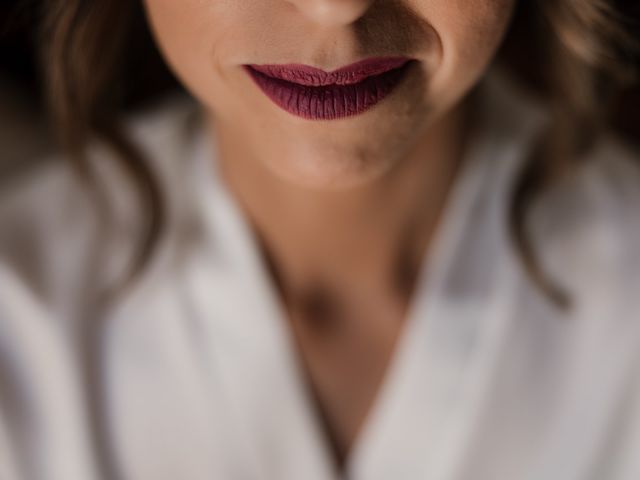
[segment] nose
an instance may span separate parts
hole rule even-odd
[[[347,25],[352,23],[365,14],[371,5],[376,0],[288,0],[293,4],[306,16],[312,21],[326,26]]]

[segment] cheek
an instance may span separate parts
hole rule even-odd
[[[152,29],[157,45],[171,68],[182,80],[188,83],[194,82],[194,76],[197,71],[198,60],[204,53],[206,33],[204,32],[206,8],[202,6],[206,3],[193,0],[183,0],[179,2],[170,0],[145,0],[148,21]]]
[[[441,63],[433,79],[435,89],[450,91],[452,95],[470,87],[479,79],[494,56],[505,33],[513,12],[516,0],[435,0],[430,2],[424,2],[425,16],[432,24],[439,37],[441,45]]]
[[[515,0],[443,0],[439,2],[441,6],[438,18],[438,27],[442,40],[445,60],[455,68],[473,70],[480,68],[487,64],[496,51],[506,30],[514,8]]]
[[[234,38],[239,35],[238,25],[234,23],[234,12],[239,9],[235,5],[243,2],[188,0],[144,0],[147,17],[157,44],[169,66],[185,86],[198,97],[216,95],[215,82],[220,80],[213,72],[220,71],[220,59],[225,57],[224,49],[235,43]],[[207,98],[207,103],[211,103],[211,99]]]

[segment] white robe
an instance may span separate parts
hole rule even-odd
[[[294,343],[250,225],[217,171],[215,142],[199,128],[189,137],[184,127],[197,109],[192,101],[178,96],[129,121],[130,133],[147,148],[170,199],[170,226],[158,254],[138,285],[100,314],[92,308],[92,287],[121,269],[136,217],[124,220],[120,228],[106,234],[75,181],[61,162],[46,163],[38,176],[3,191],[0,210],[0,480],[218,480],[337,480],[329,449],[308,394]],[[599,143],[591,162],[537,206],[532,228],[545,269],[577,296],[576,310],[565,316],[530,282],[509,239],[506,220],[510,183],[544,122],[544,114],[503,76],[493,71],[482,85],[482,124],[451,192],[430,252],[424,260],[406,323],[381,388],[346,464],[348,480],[638,480],[640,475],[640,166],[630,151],[609,137]],[[105,241],[103,263],[95,263],[90,245],[95,234]],[[124,217],[130,214],[123,189],[111,191]],[[100,160],[107,179],[118,175]],[[110,152],[96,147],[98,161]]]

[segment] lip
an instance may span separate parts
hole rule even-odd
[[[341,118],[362,113],[381,101],[400,84],[413,59],[406,57],[377,57],[360,61],[328,72],[311,66],[299,64],[245,64],[243,67],[260,89],[277,105],[288,112],[303,118],[321,120]]]
[[[273,78],[277,78],[302,85],[309,86],[346,85],[358,83],[370,76],[378,75],[400,67],[412,59],[406,57],[377,57],[363,60],[328,72],[318,68],[307,65],[299,64],[272,65],[268,64],[264,65],[251,64],[247,65],[257,71]]]

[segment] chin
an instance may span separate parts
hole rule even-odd
[[[370,182],[383,175],[389,167],[389,157],[379,155],[338,155],[334,154],[320,155],[316,152],[315,154],[307,155],[302,154],[293,156],[287,162],[269,165],[270,169],[278,176],[288,182],[306,188],[310,188],[318,190],[344,190],[351,189]]]

